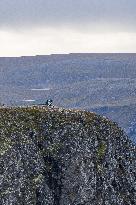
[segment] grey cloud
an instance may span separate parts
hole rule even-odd
[[[70,25],[68,26],[78,27],[90,24],[97,24],[102,23],[117,25],[127,29],[135,29],[136,9],[136,0],[0,0],[0,27],[10,27],[12,28],[17,27],[38,26],[42,25],[47,26],[55,26],[59,25],[63,26]]]

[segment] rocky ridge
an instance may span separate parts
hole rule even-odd
[[[32,106],[33,107],[15,108],[1,108],[0,111],[0,204],[3,205],[76,205],[132,205],[136,204],[136,148],[119,127],[114,123],[105,118],[86,111],[57,108],[53,108]]]

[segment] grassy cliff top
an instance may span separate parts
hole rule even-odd
[[[25,135],[38,134],[38,139],[41,140],[42,134],[44,131],[45,125],[48,130],[48,134],[55,132],[60,129],[61,130],[68,126],[75,127],[77,126],[77,130],[78,129],[92,130],[99,135],[99,140],[106,140],[110,132],[115,134],[115,138],[117,133],[123,133],[121,129],[117,127],[116,123],[109,121],[108,119],[87,111],[76,110],[72,109],[54,108],[50,108],[46,106],[33,106],[29,107],[20,107],[0,108],[0,130],[1,134],[0,141],[0,154],[3,155],[7,149],[12,147],[12,142],[14,145],[14,140],[12,140],[12,136],[17,135],[17,134],[22,135],[22,142]]]

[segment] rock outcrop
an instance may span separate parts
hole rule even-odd
[[[68,110],[56,108],[39,107],[30,107],[26,108],[0,108],[0,204],[3,205],[132,205],[136,204],[136,147],[128,139],[121,129],[114,123],[93,113],[77,110]]]

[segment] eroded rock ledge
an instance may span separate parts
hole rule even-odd
[[[0,109],[0,195],[0,204],[3,205],[112,205],[131,205],[136,203],[136,148],[128,139],[121,129],[114,123],[93,113],[77,110],[67,110],[58,108],[36,107],[30,107],[26,108],[6,108]]]

